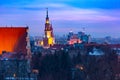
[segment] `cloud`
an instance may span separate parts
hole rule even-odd
[[[113,21],[120,20],[120,18],[118,17],[105,14],[102,13],[104,12],[100,12],[96,10],[92,10],[82,9],[76,9],[78,10],[75,9],[73,10],[62,10],[58,11],[60,10],[55,11],[51,11],[54,13],[50,14],[53,16],[53,20],[60,20],[75,21],[79,21],[94,22],[98,22],[109,21]]]
[[[28,11],[37,11],[41,12],[45,11],[46,6],[47,7],[49,8],[50,16],[52,16],[52,20],[65,20],[69,21],[72,20],[76,21],[77,20],[90,22],[94,22],[101,21],[99,22],[104,21],[111,21],[120,20],[120,18],[116,16],[113,15],[116,15],[118,12],[118,10],[116,14],[116,11],[111,12],[110,10],[98,9],[85,9],[79,8],[64,4],[47,3],[46,3],[45,4],[37,5],[27,5],[22,7],[21,9]],[[108,15],[111,13],[112,15]]]
[[[103,9],[81,8],[70,5],[63,3],[30,3],[32,4],[20,5],[7,7],[5,6],[0,7],[0,25],[5,25],[12,26],[10,25],[17,26],[24,26],[28,25],[30,28],[30,34],[35,34],[42,35],[43,33],[45,20],[46,14],[46,9],[44,8],[48,7],[49,9],[49,14],[50,20],[53,24],[54,30],[55,30],[54,32],[59,34],[59,33],[63,32],[63,33],[68,31],[72,29],[72,30],[76,31],[80,31],[83,23],[84,24],[87,25],[88,33],[92,34],[95,33],[99,33],[99,34],[103,32],[103,33],[108,31],[108,34],[110,31],[110,33],[114,32],[116,33],[113,33],[118,35],[120,33],[115,31],[117,31],[120,30],[119,25],[120,27],[119,21],[120,23],[120,10],[111,10]],[[105,27],[107,28],[104,28]],[[102,29],[104,30],[101,30]]]
[[[1,16],[6,15],[10,17],[11,15],[12,17],[15,16],[17,17],[18,20],[18,18],[21,19],[21,15],[23,18],[24,16],[27,17],[29,17],[25,19],[29,19],[28,18],[32,16],[33,18],[30,19],[37,18],[34,20],[39,20],[39,18],[43,18],[42,19],[44,18],[46,13],[45,12],[45,8],[48,7],[49,9],[49,15],[51,18],[51,20],[64,21],[62,20],[67,21],[74,21],[89,22],[95,23],[97,22],[112,21],[119,21],[120,19],[120,17],[117,16],[120,16],[120,14],[117,13],[120,13],[120,10],[114,11],[113,9],[112,13],[110,10],[98,9],[84,9],[71,6],[70,5],[57,3],[58,4],[52,3],[46,3],[42,4],[30,4],[21,6],[11,7],[2,7],[0,8],[1,10],[0,12]]]

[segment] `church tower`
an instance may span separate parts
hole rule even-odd
[[[43,41],[43,45],[45,48],[49,48],[51,46],[55,44],[53,32],[52,24],[50,24],[48,14],[48,8],[46,12],[46,17],[45,26],[44,33],[45,35]]]

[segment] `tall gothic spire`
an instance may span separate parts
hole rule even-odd
[[[48,16],[48,8],[46,8],[46,18],[50,18]]]
[[[48,11],[48,8],[46,8],[46,23],[49,23]]]
[[[49,48],[50,46],[55,44],[54,40],[53,29],[51,24],[50,23],[48,13],[48,8],[46,8],[46,20],[44,32],[45,32],[45,38],[43,39],[43,43],[44,47]]]

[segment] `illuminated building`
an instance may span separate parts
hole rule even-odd
[[[30,44],[28,32],[29,31],[28,27],[0,27],[0,80],[11,79],[15,78],[20,79],[25,79],[29,77],[28,73],[34,74],[31,71],[31,62],[30,64],[31,60],[31,55]],[[3,76],[1,79],[1,75]]]
[[[28,33],[28,27],[0,27],[0,54],[2,54],[4,52],[15,53],[19,53],[20,52],[26,55],[30,55],[30,47]]]
[[[88,43],[89,41],[90,35],[87,35],[83,32],[78,32],[78,34],[74,34],[71,30],[71,32],[69,32],[67,40],[68,42],[68,44],[72,45],[76,43]]]
[[[55,44],[54,38],[52,25],[50,24],[48,14],[48,10],[47,8],[46,15],[46,20],[45,27],[44,31],[45,35],[43,39],[43,42],[41,42],[41,46],[42,44],[44,48],[48,48],[53,45]]]
[[[74,34],[74,36],[73,34],[68,42],[71,46],[72,45],[76,43],[82,43],[82,41],[77,37],[78,36]]]

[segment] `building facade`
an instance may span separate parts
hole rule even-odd
[[[28,29],[29,31],[28,27],[0,27],[0,54],[2,54],[4,52],[17,53],[21,52],[25,54],[25,55],[29,55],[30,53],[30,45],[29,38]]]
[[[28,73],[32,72],[31,71],[31,63],[30,65],[31,57],[30,45],[29,36],[29,28],[27,27],[0,27],[0,80],[6,80],[17,79],[15,78],[19,79],[19,78],[23,79],[30,78]]]
[[[53,31],[52,24],[51,25],[49,19],[48,14],[48,10],[47,8],[46,15],[46,19],[44,32],[43,45],[44,48],[48,48],[53,45],[55,44]]]
[[[88,35],[83,32],[79,32],[76,34],[72,33],[74,32],[69,32],[69,33],[67,38],[68,44],[72,45],[76,43],[89,43],[90,39],[90,35]]]

